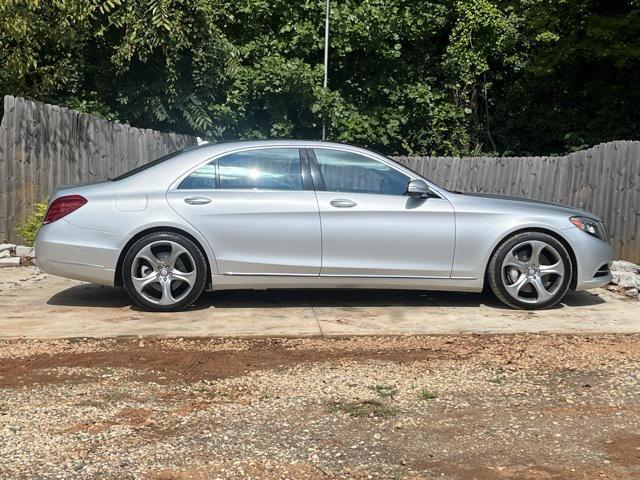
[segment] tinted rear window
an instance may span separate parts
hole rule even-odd
[[[130,177],[148,169],[161,163],[177,156],[191,149],[182,149],[158,158],[152,161],[145,164],[139,166],[131,170],[109,180],[114,181],[118,181]]]

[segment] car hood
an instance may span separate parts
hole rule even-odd
[[[597,216],[589,212],[573,207],[532,199],[493,194],[475,193],[459,193],[460,197],[464,197],[487,204],[508,209],[520,210],[524,209],[529,210],[545,211],[552,213],[566,214],[570,216],[579,215],[589,217],[597,220],[601,220]]]

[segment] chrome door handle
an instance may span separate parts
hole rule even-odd
[[[340,208],[349,208],[353,207],[357,205],[357,203],[351,200],[347,199],[335,199],[330,201],[330,203],[333,207]]]
[[[202,205],[207,204],[211,202],[211,199],[207,197],[197,196],[199,197],[188,197],[184,199],[184,202],[191,205]]]

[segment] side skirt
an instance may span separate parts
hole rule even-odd
[[[248,275],[226,274],[226,275],[212,275],[213,290],[244,289],[281,289],[324,288],[334,289],[345,288],[378,289],[398,289],[473,292],[482,292],[483,284],[482,279],[468,278],[391,277],[341,276],[281,275]]]

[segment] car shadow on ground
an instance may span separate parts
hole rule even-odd
[[[211,308],[225,309],[240,308],[327,307],[424,307],[430,308],[453,307],[486,307],[503,310],[509,310],[492,293],[468,293],[404,290],[332,289],[291,289],[287,290],[233,290],[214,292],[205,292],[189,310],[197,310]],[[131,306],[131,302],[124,289],[90,284],[84,284],[65,289],[52,296],[46,303],[52,305],[87,307],[120,308]],[[598,295],[586,292],[568,292],[562,303],[552,308],[591,306],[605,303]],[[135,305],[131,307],[140,310]]]

